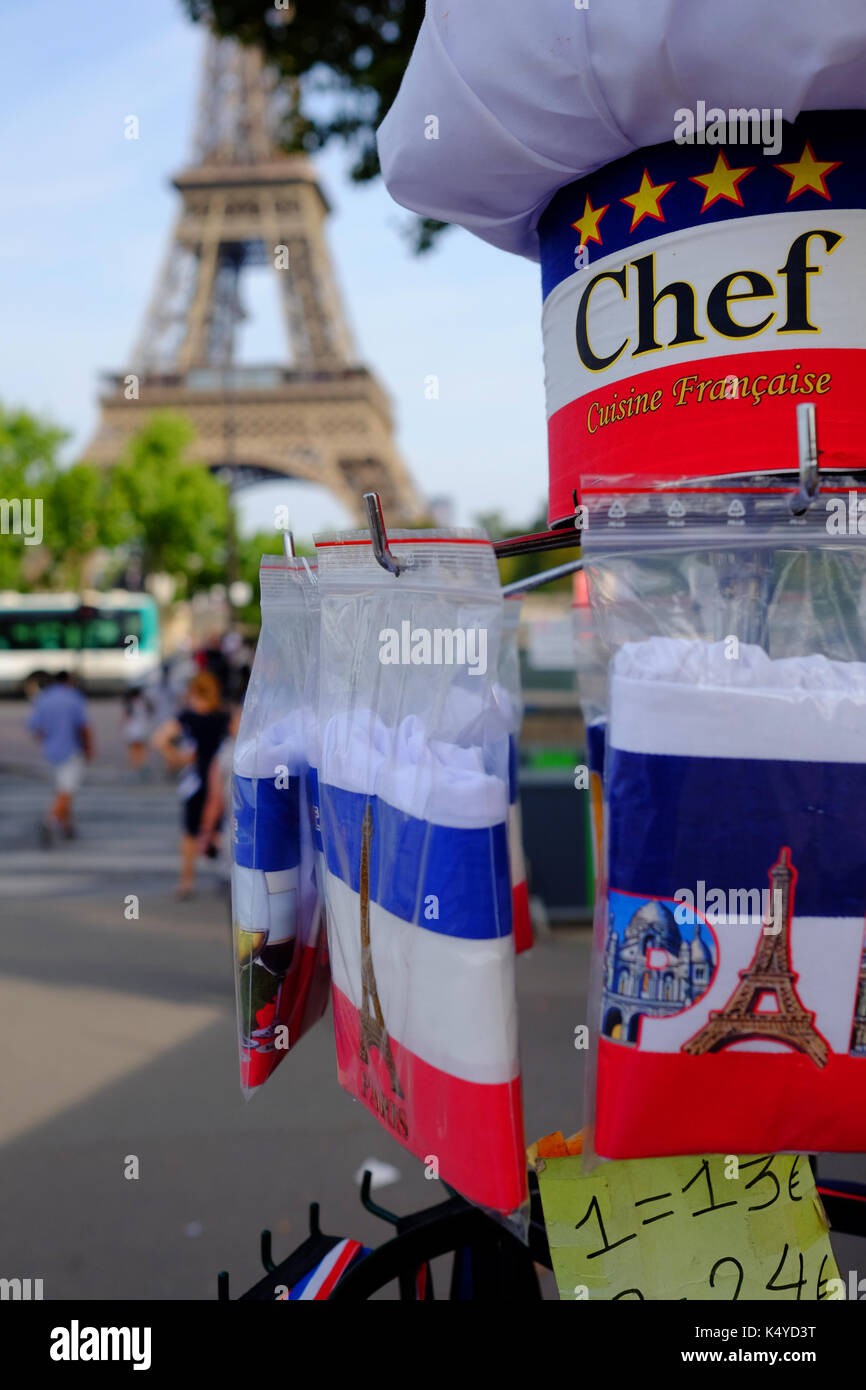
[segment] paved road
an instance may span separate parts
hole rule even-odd
[[[79,800],[80,840],[45,852],[36,845],[34,830],[49,788],[35,777],[31,749],[22,733],[26,705],[0,701],[0,1034],[5,1062],[0,1127],[0,1276],[43,1278],[46,1298],[211,1298],[217,1270],[228,1267],[235,1294],[257,1279],[258,1231],[270,1225],[278,1258],[302,1241],[309,1201],[321,1201],[323,1229],[379,1243],[387,1232],[359,1206],[355,1174],[371,1157],[396,1166],[400,1179],[376,1194],[388,1206],[407,1212],[433,1201],[440,1189],[336,1084],[330,1020],[325,1020],[285,1061],[260,1096],[246,1105],[239,1096],[226,908],[218,880],[209,865],[195,900],[173,902],[177,810],[171,785],[159,777],[143,788],[124,783],[116,702],[94,704],[98,758]],[[533,1137],[561,1127],[568,1133],[582,1123],[581,1055],[573,1047],[574,1026],[585,1020],[588,932],[572,929],[542,943],[518,964],[527,1133]],[[834,1239],[841,1269],[866,1269],[861,1242]],[[862,1159],[835,1160],[838,1175],[864,1176]],[[133,893],[139,900],[139,920],[127,920],[123,904]],[[123,1177],[131,1155],[139,1160],[138,1180]]]

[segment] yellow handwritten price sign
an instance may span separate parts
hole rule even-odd
[[[792,1155],[675,1157],[601,1163],[591,1174],[583,1175],[581,1155],[540,1159],[537,1164],[544,1216],[561,1299],[813,1301],[845,1297],[830,1245],[826,1220],[806,1157]]]

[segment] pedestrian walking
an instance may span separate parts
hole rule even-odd
[[[194,888],[195,865],[211,762],[228,729],[229,718],[222,706],[219,683],[210,671],[200,671],[190,681],[185,705],[176,716],[165,721],[154,734],[150,743],[164,758],[169,768],[179,771],[178,794],[182,804],[182,833],[180,847],[180,875],[175,894],[180,899],[191,897]]]
[[[231,872],[232,856],[231,833],[233,762],[235,745],[242,709],[241,702],[232,702],[226,735],[211,762],[206,787],[206,793],[200,826],[198,852],[207,855],[214,852],[224,885],[229,923],[231,927]]]
[[[141,687],[135,686],[126,691],[123,698],[122,722],[124,739],[126,743],[128,764],[134,775],[139,778],[144,774],[149,738],[155,711],[152,701]]]
[[[40,840],[48,848],[58,832],[66,839],[74,839],[75,829],[72,813],[74,797],[81,783],[85,764],[92,756],[92,739],[85,697],[72,683],[68,672],[62,671],[35,697],[28,728],[40,742],[43,755],[53,770],[54,800],[39,827]]]
[[[219,850],[218,857],[227,882],[230,878],[231,860],[230,841],[220,834],[232,804],[233,755],[242,708],[240,701],[232,703],[228,719],[227,732],[210,765],[199,835],[199,852],[205,854],[216,845]]]
[[[216,679],[223,694],[228,694],[230,678],[230,665],[228,657],[224,649],[224,639],[216,632],[210,635],[202,646],[195,654],[195,661],[200,670],[212,673]]]

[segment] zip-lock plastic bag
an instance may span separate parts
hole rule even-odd
[[[322,616],[319,789],[339,1080],[403,1146],[469,1199],[501,1214],[514,1213],[527,1195],[517,1036],[511,884],[508,848],[510,717],[495,696],[504,607],[493,549],[482,532],[395,532],[388,537],[402,572],[396,577],[376,564],[367,532],[317,538]]]
[[[588,785],[582,787],[583,769],[577,768],[576,789],[586,789],[589,797],[589,817],[591,836],[593,877],[596,891],[596,902],[603,889],[602,839],[603,827],[603,785],[607,695],[608,651],[592,619],[585,572],[581,570],[574,575],[574,596],[571,610],[577,690],[585,731]]]
[[[508,836],[512,891],[512,927],[515,950],[518,955],[532,947],[533,937],[522,832],[522,821],[519,791],[519,744],[523,713],[520,674],[518,638],[522,595],[513,595],[505,601],[497,683],[494,689],[494,696],[509,727],[509,809]]]
[[[234,752],[232,847],[232,895],[241,1086],[246,1096],[265,1082],[285,1055],[322,1014],[328,1002],[329,974],[314,820],[315,677],[318,636],[318,595],[314,568],[307,560],[264,556],[260,568],[262,626]]]
[[[589,1022],[595,1051],[589,1081],[595,1155],[616,1158],[704,1152],[861,1151],[866,1147],[866,612],[866,523],[856,479],[825,487],[801,516],[790,511],[791,483],[763,477],[758,489],[661,490],[593,497],[583,543],[597,628],[611,652],[605,757],[606,902],[596,919]]]

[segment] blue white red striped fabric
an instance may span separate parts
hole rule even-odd
[[[504,605],[503,628],[498,667],[498,678],[493,694],[509,731],[509,797],[508,842],[511,871],[512,901],[512,927],[515,950],[517,955],[533,947],[533,938],[523,841],[519,785],[519,742],[523,716],[521,688],[519,644],[519,629],[523,595],[512,595]]]
[[[233,758],[232,855],[233,920],[240,929],[249,932],[267,932],[271,944],[296,938],[298,923],[301,853],[301,779],[299,770],[303,768],[303,751],[300,741],[300,720],[283,720],[260,731],[256,737],[237,742]]]
[[[613,662],[605,760],[609,888],[603,998],[597,1001],[600,1030],[595,1145],[600,1155],[617,1158],[686,1152],[861,1151],[866,1145],[866,855],[866,664],[834,662],[819,656],[771,660],[760,648],[740,644],[738,660],[727,660],[725,644],[654,638],[624,646]]]
[[[425,740],[411,715],[392,731],[374,717],[360,713],[332,718],[323,729],[319,792],[326,865],[326,895],[340,1081],[377,1114],[399,1141],[420,1157],[436,1156],[440,1176],[472,1200],[505,1213],[518,1207],[525,1196],[507,824],[508,786],[485,771],[479,750]],[[366,912],[368,945],[362,935]]]
[[[296,1284],[276,1301],[305,1301],[326,1300],[342,1277],[357,1260],[370,1253],[370,1248],[355,1240],[343,1239],[336,1242],[330,1251]]]
[[[533,946],[533,937],[526,869],[523,846],[522,820],[518,776],[519,758],[517,737],[512,736],[509,741],[510,754],[509,771],[508,851],[509,855],[512,899],[512,928],[515,953],[519,955]]]
[[[307,561],[266,555],[261,564],[262,627],[233,755],[232,830],[232,907],[236,961],[236,992],[241,1086],[245,1096],[264,1083],[298,1038],[319,1018],[327,1005],[329,979],[312,812],[310,758],[315,748],[315,698],[319,623],[314,572]]]

